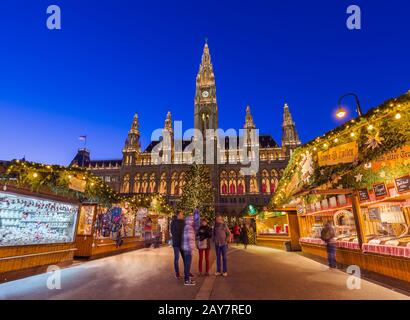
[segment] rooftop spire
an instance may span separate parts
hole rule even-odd
[[[135,113],[133,119],[131,127],[128,133],[128,134],[123,151],[124,152],[135,152],[140,151],[140,143],[139,138],[140,140],[139,122],[139,118],[137,113]]]
[[[255,129],[256,127],[254,123],[253,118],[251,114],[251,110],[249,105],[247,105],[246,110],[245,124],[244,127],[246,129]]]
[[[285,147],[292,150],[294,149],[302,143],[299,139],[298,132],[297,134],[295,123],[294,123],[287,103],[285,103],[284,106],[283,120],[282,129],[282,147]]]
[[[172,118],[171,113],[169,110],[168,112],[165,120],[164,129],[172,134],[173,133],[172,122]]]
[[[139,135],[140,134],[139,129],[139,118],[137,113],[135,113],[133,119],[132,125],[130,129],[129,133],[134,133]]]

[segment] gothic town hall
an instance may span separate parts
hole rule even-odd
[[[101,178],[115,190],[123,194],[140,194],[159,193],[164,195],[168,202],[176,207],[179,197],[182,193],[182,188],[185,182],[184,175],[192,161],[191,152],[184,150],[192,141],[182,141],[182,150],[174,150],[172,144],[171,159],[168,164],[157,164],[152,161],[151,153],[160,140],[152,142],[142,150],[140,143],[140,126],[138,115],[135,114],[122,151],[123,155],[122,159],[106,160],[92,160],[88,149],[80,148],[70,165],[85,167],[93,173]],[[281,147],[270,135],[259,135],[259,168],[255,175],[242,175],[240,169],[243,165],[239,162],[227,161],[233,157],[239,157],[239,148],[230,148],[227,143],[222,157],[226,157],[224,163],[208,164],[215,192],[214,196],[216,212],[232,217],[242,215],[249,204],[261,208],[268,203],[271,195],[275,190],[276,186],[293,150],[301,144],[287,104],[284,104]],[[203,50],[202,59],[196,79],[196,91],[194,99],[194,126],[203,132],[207,129],[218,129],[218,106],[216,96],[216,88],[215,77],[208,44],[206,43]],[[244,111],[244,131],[257,128],[251,114],[251,110],[248,105]],[[172,135],[173,131],[171,112],[167,113],[165,120],[164,129]]]

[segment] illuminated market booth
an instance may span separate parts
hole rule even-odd
[[[72,263],[74,256],[83,257],[94,257],[144,247],[144,234],[149,234],[151,241],[155,235],[160,236],[158,243],[164,243],[168,236],[168,218],[172,210],[160,195],[139,195],[131,197],[123,197],[117,194],[99,178],[81,168],[41,164],[17,160],[0,166],[0,273],[2,282],[30,274],[44,272],[49,265],[67,265]]]
[[[103,207],[97,204],[89,203],[84,203],[81,207],[80,211],[78,231],[76,239],[76,244],[77,250],[74,255],[77,257],[96,258],[106,255],[135,249],[142,248],[147,244],[145,240],[145,235],[149,230],[150,243],[154,241],[156,235],[160,236],[159,243],[165,243],[168,239],[169,235],[168,228],[171,209],[165,203],[163,198],[159,195],[139,195],[131,197],[125,198],[108,208]],[[119,229],[113,232],[113,223],[118,219],[121,221]],[[120,243],[117,241],[118,237],[117,232],[120,232]]]
[[[284,249],[288,251],[297,251],[301,250],[299,242],[299,228],[296,210],[286,209],[270,211],[266,209],[261,212],[256,218],[257,240],[258,245],[266,246],[280,249]]]
[[[303,253],[309,256],[326,258],[325,243],[320,239],[321,232],[326,223],[331,223],[335,229],[337,250],[335,259],[342,265],[357,265],[364,270],[392,278],[410,282],[410,126],[410,92],[395,99],[389,100],[361,117],[354,119],[297,149],[293,154],[270,204],[270,208],[285,208],[297,210],[300,230],[300,242]]]
[[[44,272],[49,265],[66,265],[72,263],[74,254],[76,249],[75,242],[79,208],[84,198],[100,200],[104,199],[109,200],[113,195],[99,179],[81,169],[70,169],[65,167],[44,165],[17,160],[2,166],[0,172],[0,273],[2,281],[9,280],[33,273]]]

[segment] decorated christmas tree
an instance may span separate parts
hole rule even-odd
[[[183,211],[185,215],[192,214],[195,208],[199,209],[201,218],[213,219],[215,214],[214,207],[213,189],[208,168],[204,165],[193,164],[185,175],[185,184],[182,190],[182,195],[177,209]]]

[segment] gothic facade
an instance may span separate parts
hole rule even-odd
[[[193,140],[174,142],[171,111],[167,113],[162,136],[172,137],[170,143],[164,143],[163,138],[151,142],[145,149],[141,149],[140,138],[140,125],[138,115],[135,114],[122,151],[123,155],[122,159],[106,160],[90,160],[90,152],[86,149],[79,149],[77,154],[72,161],[71,165],[85,167],[101,178],[114,189],[123,194],[136,194],[159,193],[164,195],[170,204],[176,206],[183,189],[185,181],[184,176],[193,160],[192,152],[188,147]],[[249,203],[259,208],[267,205],[293,150],[301,144],[287,104],[284,107],[282,130],[282,146],[278,145],[271,135],[260,135],[256,141],[245,141],[248,156],[252,159],[252,143],[258,145],[259,169],[252,175],[243,175],[240,169],[244,166],[238,161],[242,154],[238,143],[233,147],[229,141],[229,137],[225,137],[225,148],[214,152],[218,158],[213,164],[208,164],[214,188],[215,207],[217,212],[230,216],[237,216],[242,214]],[[216,95],[216,82],[208,44],[206,43],[203,50],[202,59],[196,79],[196,90],[194,100],[194,127],[205,135],[206,129],[218,129],[218,107]],[[249,105],[245,111],[244,132],[250,131],[256,128]],[[153,153],[158,151],[158,145],[162,142],[161,152],[157,155],[162,161],[156,161],[157,157],[153,157]],[[180,147],[176,147],[177,142]]]

